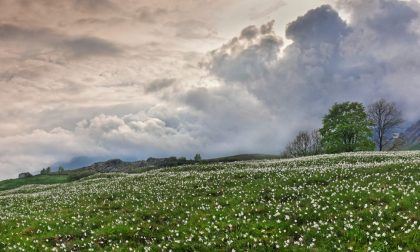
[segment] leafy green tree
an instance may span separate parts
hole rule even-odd
[[[63,173],[64,171],[64,167],[62,166],[61,165],[58,169],[59,174],[60,173]]]
[[[202,160],[201,155],[202,154],[197,153],[194,158],[195,162],[196,160],[197,162]]]
[[[337,103],[333,105],[328,114],[323,117],[323,126],[320,130],[322,137],[322,143],[324,150],[328,153],[333,153],[374,150],[375,146],[371,139],[372,133],[370,122],[366,113],[364,107],[361,103],[353,102],[346,102],[342,103]]]

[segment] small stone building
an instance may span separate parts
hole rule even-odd
[[[30,173],[28,172],[27,172],[23,173],[20,173],[18,177],[21,178],[25,178],[34,176]]]

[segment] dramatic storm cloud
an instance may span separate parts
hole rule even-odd
[[[417,1],[380,0],[296,1],[249,0],[243,1],[112,1],[0,0],[0,119],[0,178],[10,178],[23,171],[37,172],[48,165],[67,162],[78,157],[85,157],[89,160],[110,158],[141,159],[151,156],[192,156],[199,151],[204,158],[245,152],[262,153],[279,153],[297,131],[319,127],[323,115],[334,102],[351,100],[369,103],[381,97],[397,102],[403,109],[405,118],[409,121],[419,119],[420,71],[420,7]]]
[[[244,87],[268,107],[277,118],[287,118],[287,123],[302,122],[302,129],[309,123],[314,125],[331,104],[338,101],[353,100],[369,103],[381,96],[396,101],[403,107],[408,120],[414,120],[420,116],[417,109],[420,84],[416,80],[418,76],[418,64],[420,60],[418,52],[418,33],[413,29],[418,21],[417,16],[417,4],[394,1],[359,1],[343,1],[338,4],[341,11],[351,15],[347,24],[331,6],[324,5],[309,11],[289,24],[286,29],[286,37],[293,42],[280,52],[282,38],[274,34],[271,28],[271,22],[258,28],[254,26],[246,27],[240,35],[212,53],[207,66],[210,71],[228,84]],[[287,124],[279,127],[289,129]],[[369,11],[366,16],[361,13]]]

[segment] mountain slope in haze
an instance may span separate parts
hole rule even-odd
[[[412,150],[416,149],[420,149],[420,120],[417,121],[417,122],[413,124],[409,127],[402,133],[402,137],[403,137],[406,143],[406,149],[412,149]]]

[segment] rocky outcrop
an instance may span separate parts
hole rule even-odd
[[[194,162],[185,158],[167,157],[169,158],[149,158],[146,160],[142,160],[131,162],[126,162],[119,159],[114,159],[103,162],[98,162],[86,167],[80,169],[89,170],[95,172],[103,173],[122,172],[132,172],[141,168],[153,168],[168,167],[190,163]]]
[[[129,164],[119,159],[114,159],[103,162],[98,162],[93,164],[90,168],[91,168],[97,172],[103,173],[116,172],[122,172],[120,171],[124,169],[122,168]]]

